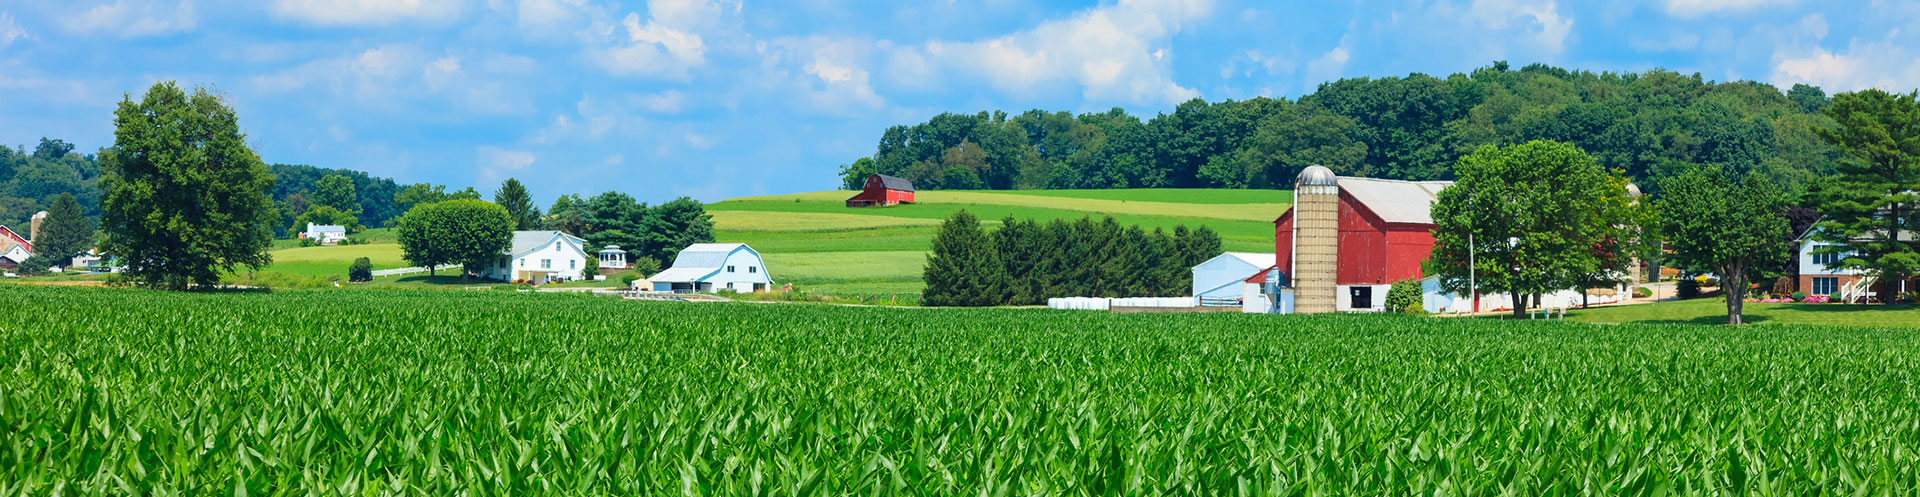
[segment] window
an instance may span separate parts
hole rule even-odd
[[[542,259],[541,269],[547,269],[551,268],[551,259]]]
[[[1811,255],[1813,263],[1821,265],[1829,265],[1836,264],[1850,255],[1848,252],[1828,253],[1820,253],[1816,252]],[[1830,245],[1816,245],[1814,251],[1831,247]]]
[[[569,269],[573,269],[577,268],[578,261],[576,260],[569,260]]]
[[[517,261],[517,265],[523,268],[526,264],[526,259],[522,258]]]
[[[560,251],[562,246],[561,242],[556,242],[554,245],[554,250],[556,251]]]
[[[727,272],[731,273],[735,272],[735,266],[727,266]]]
[[[1813,277],[1811,280],[1811,293],[1814,295],[1830,295],[1838,291],[1838,277]]]
[[[757,267],[753,266],[749,266],[748,269],[748,273],[752,274],[753,273],[757,273]]]
[[[1371,295],[1373,288],[1369,286],[1355,286],[1350,288],[1350,301],[1349,308],[1354,309],[1369,309],[1373,307]]]

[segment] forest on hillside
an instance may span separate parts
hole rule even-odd
[[[1552,140],[1573,143],[1607,168],[1621,170],[1644,188],[1655,189],[1652,178],[1669,176],[1691,164],[1715,164],[1740,173],[1759,172],[1796,194],[1833,169],[1840,152],[1813,132],[1834,122],[1821,112],[1831,100],[1819,87],[1796,85],[1785,91],[1753,81],[1715,83],[1661,68],[1640,73],[1597,73],[1533,64],[1515,71],[1500,61],[1467,74],[1345,79],[1327,83],[1297,100],[1266,98],[1212,102],[1195,99],[1145,121],[1120,109],[1086,114],[1033,110],[1014,116],[1002,111],[940,114],[919,125],[889,127],[882,135],[875,154],[841,166],[840,175],[848,189],[857,189],[867,174],[880,173],[907,178],[923,189],[1054,189],[1157,188],[1289,188],[1301,168],[1319,163],[1343,175],[1415,180],[1452,179],[1454,162],[1481,146]]]

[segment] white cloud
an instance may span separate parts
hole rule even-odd
[[[717,144],[717,139],[691,132],[687,132],[684,137],[687,144],[695,149],[702,150],[709,150]]]
[[[62,27],[70,32],[107,35],[125,39],[150,36],[157,36],[190,31],[197,25],[193,0],[183,0],[169,8],[164,1],[143,1],[130,3],[126,0],[116,0],[112,3],[96,5],[80,13],[61,19]]]
[[[943,61],[954,74],[979,74],[998,90],[1022,96],[1032,96],[1048,87],[1065,84],[1079,87],[1084,97],[1094,101],[1158,104],[1182,101],[1197,96],[1197,92],[1173,81],[1165,45],[1187,23],[1205,17],[1212,8],[1209,0],[1185,2],[1170,0],[1123,0],[1116,4],[1085,10],[1068,19],[1048,21],[1028,31],[976,42],[931,42],[926,46],[927,60]]]
[[[384,26],[403,21],[422,20],[432,21],[449,19],[459,12],[461,0],[273,0],[268,9],[270,14],[276,18],[323,26]]]
[[[1344,43],[1340,46],[1336,47],[1309,63],[1306,75],[1306,87],[1311,88],[1322,82],[1332,81],[1341,77],[1346,64],[1352,56]]]
[[[763,53],[758,79],[764,92],[785,95],[805,109],[821,114],[848,115],[870,111],[884,106],[885,100],[872,88],[867,64],[878,45],[865,39],[812,36],[803,38],[791,37],[776,39],[757,48]]]
[[[659,94],[642,95],[635,98],[640,107],[656,113],[671,114],[679,112],[682,108],[685,99],[683,94],[677,90],[668,90]]]
[[[1909,45],[1889,39],[1869,42],[1853,41],[1847,50],[1835,53],[1816,46],[1806,53],[1788,57],[1778,56],[1773,68],[1772,81],[1774,85],[1784,88],[1796,83],[1804,83],[1819,86],[1830,93],[1876,88],[1892,91],[1910,91],[1920,79],[1920,54]]]
[[[423,71],[423,79],[427,84],[429,88],[437,91],[447,87],[454,79],[460,75],[461,69],[458,57],[446,56],[427,64]]]
[[[1558,12],[1556,3],[1533,0],[1475,0],[1469,8],[1471,15],[1480,25],[1496,30],[1505,30],[1511,26],[1521,30],[1521,42],[1532,44],[1532,48],[1556,55],[1564,51],[1564,44],[1572,29],[1573,19],[1561,16]]]
[[[480,74],[469,70],[461,56],[450,54],[435,57],[413,44],[397,44],[371,48],[347,55],[315,60],[280,72],[253,76],[247,79],[247,86],[253,91],[264,94],[287,94],[297,91],[324,92],[340,104],[387,112],[443,105],[478,114],[523,114],[531,111],[532,105],[513,84],[515,80],[484,71],[493,64],[483,63]],[[479,56],[484,62],[497,56]]]
[[[603,161],[603,165],[610,166],[617,166],[624,163],[624,155],[617,153],[606,157]]]
[[[1666,9],[1668,13],[1678,17],[1689,18],[1711,13],[1747,10],[1765,6],[1782,6],[1794,3],[1798,0],[1666,0]]]
[[[11,14],[6,12],[0,12],[0,49],[7,48],[14,41],[18,39],[30,39],[30,34],[17,24]]]
[[[480,165],[490,171],[496,172],[502,170],[520,170],[534,163],[538,159],[533,153],[526,151],[510,150],[494,146],[480,146],[477,150],[477,160]]]
[[[701,33],[722,29],[725,17],[740,12],[740,3],[706,0],[649,0],[646,19],[636,12],[629,12],[616,27],[602,28],[611,43],[592,52],[592,58],[605,70],[613,74],[679,80],[690,80],[690,70],[705,65],[708,43]]]

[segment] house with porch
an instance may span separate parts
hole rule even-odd
[[[476,272],[477,277],[505,281],[526,281],[536,285],[541,284],[582,279],[586,261],[590,255],[584,250],[585,240],[559,231],[515,231],[512,236],[509,249],[488,266]]]

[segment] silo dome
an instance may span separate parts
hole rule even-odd
[[[1304,169],[1297,178],[1296,186],[1337,186],[1337,175],[1328,168],[1320,165],[1313,165]]]
[[[1643,194],[1641,190],[1636,184],[1629,183],[1625,186],[1626,192],[1627,197],[1637,197]]]

